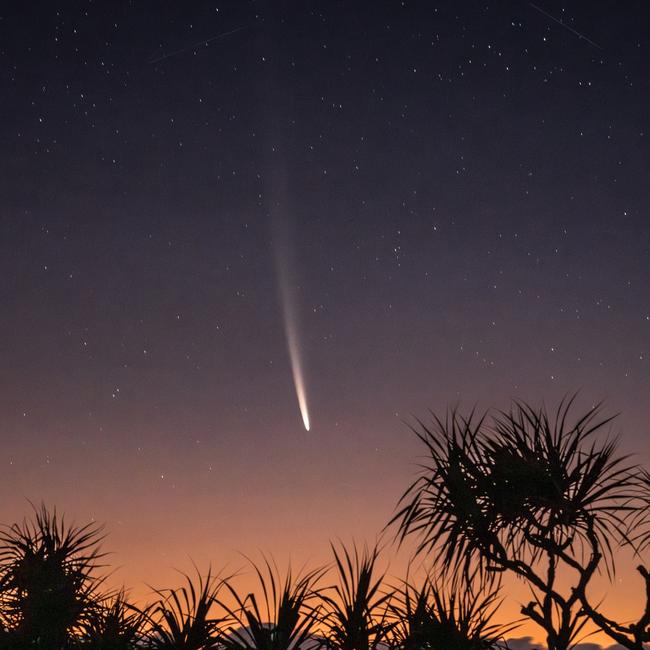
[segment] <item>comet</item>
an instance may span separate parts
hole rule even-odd
[[[299,341],[299,321],[291,278],[291,272],[289,249],[287,239],[286,226],[282,228],[276,218],[275,223],[275,230],[278,236],[275,243],[275,261],[278,278],[278,284],[281,303],[286,342],[297,400],[303,423],[306,431],[310,431],[310,421],[304,372],[301,354],[301,347]]]

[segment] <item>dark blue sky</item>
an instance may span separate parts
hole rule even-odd
[[[3,520],[24,512],[25,499],[49,498],[82,519],[91,514],[113,526],[118,560],[134,580],[151,578],[154,563],[177,564],[188,554],[209,556],[216,538],[224,549],[261,546],[317,556],[334,535],[374,536],[411,477],[418,449],[402,420],[455,402],[504,407],[512,396],[549,403],[579,388],[586,404],[605,397],[611,411],[622,411],[623,445],[647,458],[648,391],[650,387],[650,220],[648,212],[648,15],[646,3],[408,2],[237,2],[15,2],[0,9],[0,359]],[[291,232],[293,262],[292,291],[297,305],[312,432],[302,430],[289,367],[273,262],[273,206]],[[194,524],[205,511],[218,511],[233,524],[222,534],[217,523]],[[269,515],[282,521],[282,532],[268,533]]]

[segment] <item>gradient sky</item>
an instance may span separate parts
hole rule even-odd
[[[404,422],[452,404],[506,407],[512,396],[552,404],[565,392],[581,389],[584,404],[604,398],[610,411],[621,411],[622,447],[649,461],[650,293],[648,10],[645,2],[334,2],[162,2],[5,3],[0,10],[0,315],[0,521],[11,522],[30,511],[26,499],[54,504],[81,523],[92,517],[106,523],[117,577],[144,594],[146,584],[176,584],[175,568],[239,561],[237,553],[263,550],[283,561],[324,560],[330,538],[374,540],[415,472],[420,448]],[[304,431],[292,383],[274,254],[285,252],[312,426]],[[611,613],[641,609],[641,583],[624,562]]]

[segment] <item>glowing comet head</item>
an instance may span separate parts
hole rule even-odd
[[[303,417],[303,423],[306,430],[307,431],[311,430],[310,429],[309,414],[308,414],[306,406],[305,405],[305,409],[301,409],[302,419]]]

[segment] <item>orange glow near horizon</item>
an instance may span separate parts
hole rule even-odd
[[[156,598],[152,588],[167,588],[180,586],[183,581],[179,571],[192,576],[196,575],[191,556],[204,575],[210,566],[214,574],[224,577],[237,573],[233,584],[243,593],[259,593],[258,580],[243,554],[232,550],[224,554],[221,561],[210,554],[209,545],[197,546],[196,551],[190,555],[183,553],[179,554],[178,564],[171,565],[146,559],[147,549],[124,548],[111,557],[120,568],[108,583],[117,588],[123,585],[130,586],[129,592],[136,603],[143,605]],[[592,590],[594,601],[606,594],[601,609],[614,619],[623,621],[636,620],[642,613],[644,596],[642,580],[636,575],[634,558],[626,556],[619,564],[619,575],[626,575],[625,579],[619,577],[614,584],[610,584],[605,576],[595,578]],[[505,623],[521,619],[520,607],[531,599],[529,590],[521,581],[507,576],[503,583],[501,594],[503,600],[495,620]],[[290,564],[295,574],[300,569],[331,565],[332,557],[327,543],[318,545],[318,553],[294,554],[280,551],[269,555],[275,559],[281,572]],[[386,571],[386,586],[396,586],[406,576],[410,558],[408,550],[392,553],[392,546],[384,550],[379,565],[380,571]],[[510,634],[510,638],[530,637],[535,643],[544,644],[544,635],[540,628],[529,620],[524,618],[519,627]],[[595,643],[607,648],[614,643],[603,633],[587,627],[584,642]],[[248,548],[246,556],[256,562],[262,559],[261,551],[266,549]],[[331,584],[337,577],[331,568],[320,583]],[[411,573],[415,583],[422,574],[422,568]],[[371,544],[376,538],[369,536]]]
[[[148,489],[143,477],[131,476],[130,485],[123,480],[131,473],[128,463],[123,477],[111,480],[111,468],[79,463],[67,465],[78,468],[64,482],[50,483],[46,475],[43,479],[10,473],[4,477],[6,499],[2,514],[3,523],[12,523],[30,514],[24,496],[48,495],[47,503],[54,504],[78,525],[93,519],[106,525],[107,538],[102,546],[110,553],[106,561],[116,569],[107,584],[116,587],[125,585],[136,602],[142,604],[153,599],[152,589],[181,586],[180,571],[193,576],[195,564],[204,574],[210,565],[214,572],[225,576],[243,567],[236,584],[247,592],[258,587],[244,557],[260,560],[260,551],[275,559],[282,571],[290,561],[294,570],[331,563],[330,540],[373,544],[392,513],[397,498],[414,473],[406,459],[416,457],[411,443],[404,448],[400,445],[367,465],[360,464],[355,473],[339,472],[331,462],[331,482],[319,480],[309,466],[288,468],[281,462],[285,483],[280,480],[272,490],[264,490],[264,482],[254,476],[236,478],[222,465],[223,475],[211,488],[204,484],[201,493],[193,493],[189,479],[167,474],[158,482],[166,497]],[[602,610],[622,620],[634,619],[642,610],[643,586],[635,571],[635,559],[621,553],[616,582],[611,586],[604,576],[593,582],[594,601],[606,594]],[[379,537],[384,548],[382,560],[391,584],[405,576],[412,546],[397,551],[388,532]],[[498,617],[505,622],[520,619],[520,605],[529,601],[530,593],[522,582],[508,577],[503,586],[504,601]],[[511,637],[529,636],[543,644],[543,636],[533,623],[525,620]],[[97,489],[84,493],[76,488],[76,480],[88,483],[92,474]],[[587,640],[606,646],[611,644],[604,634],[597,634]],[[383,476],[385,480],[369,482],[370,474]],[[305,486],[294,492],[292,485]],[[277,462],[277,455],[268,462]]]
[[[520,402],[552,412],[571,394],[577,419],[600,403],[621,443],[615,453],[650,471],[650,245],[647,84],[650,36],[638,2],[628,12],[613,3],[337,2],[3,2],[1,14],[0,204],[0,525],[23,521],[41,501],[78,524],[104,523],[108,587],[125,587],[139,604],[152,600],[155,590],[180,587],[185,575],[239,572],[235,583],[248,592],[258,585],[246,559],[274,558],[280,570],[332,564],[331,543],[380,545],[390,583],[405,578],[416,540],[396,548],[391,522],[401,498],[427,465],[428,448],[413,430],[451,412],[493,414]],[[615,579],[598,574],[590,585],[593,603],[614,621],[637,622],[645,605],[644,582],[635,567],[646,559],[619,552]],[[525,582],[505,575],[498,620],[512,622],[533,598]],[[493,475],[524,495],[544,491],[534,475],[522,482],[496,443]],[[542,631],[527,619],[513,634],[545,645]],[[570,594],[571,572],[556,580]],[[613,646],[603,633],[585,640]]]

